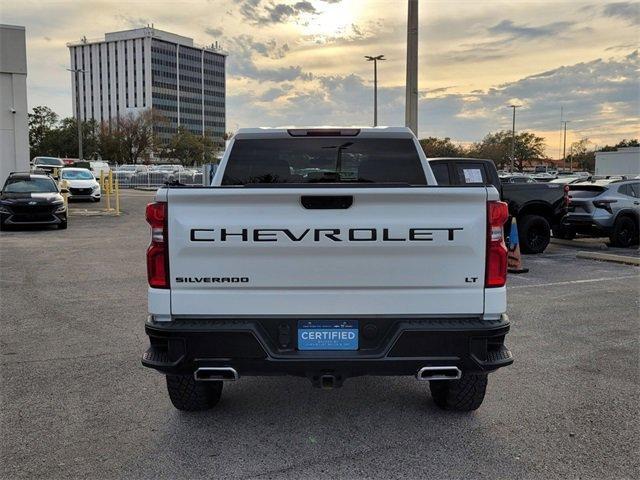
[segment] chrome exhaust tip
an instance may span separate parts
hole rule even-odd
[[[462,374],[461,370],[457,367],[453,366],[435,366],[433,367],[423,367],[419,369],[416,375],[416,378],[421,381],[446,380],[457,380],[461,378]]]
[[[234,381],[238,380],[239,376],[236,370],[230,367],[199,367],[194,373],[194,377],[196,381]]]

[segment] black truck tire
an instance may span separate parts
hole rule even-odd
[[[171,401],[176,409],[184,411],[198,411],[210,409],[218,403],[221,397],[224,382],[220,381],[199,382],[191,375],[166,375],[167,390]]]
[[[525,215],[518,220],[518,227],[520,247],[521,253],[526,254],[534,254],[543,253],[550,241],[551,235],[551,231],[550,224],[544,216],[530,214],[532,215]]]
[[[431,394],[435,404],[440,408],[446,410],[464,412],[476,410],[482,403],[485,396],[488,379],[487,374],[465,374],[458,380],[440,380],[430,381],[430,386]]]
[[[626,248],[638,242],[638,226],[632,217],[624,216],[616,219],[610,237],[611,246]]]

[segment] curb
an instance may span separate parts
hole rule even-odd
[[[79,210],[73,209],[69,215],[71,217],[117,217],[123,214],[120,210],[120,215],[116,215],[115,211],[93,210]]]
[[[618,255],[602,253],[590,252],[578,252],[575,258],[589,259],[610,262],[629,265],[640,266],[640,258]]]
[[[602,242],[598,243],[587,243],[574,240],[570,240],[554,238],[551,238],[551,243],[559,245],[575,247],[583,249],[598,250],[606,250],[609,248],[607,244]]]

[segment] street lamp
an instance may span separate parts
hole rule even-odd
[[[374,123],[374,127],[378,125],[377,108],[377,61],[382,61],[386,60],[382,54],[377,56],[364,56],[369,61],[374,61]]]
[[[82,123],[80,109],[79,77],[79,73],[85,73],[88,71],[83,69],[77,68],[68,69],[70,68],[66,69],[74,74],[75,83],[76,91],[76,113],[78,137],[78,160],[81,161],[83,160],[83,150],[82,127]]]
[[[513,104],[508,106],[513,109],[512,132],[511,156],[511,161],[510,170],[512,174],[514,172],[515,156],[515,126],[516,108],[522,107],[519,105],[518,105]]]

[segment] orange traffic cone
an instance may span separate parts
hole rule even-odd
[[[526,273],[530,270],[527,268],[523,268],[521,255],[519,245],[517,222],[515,217],[512,217],[509,239],[507,269],[509,273]]]

